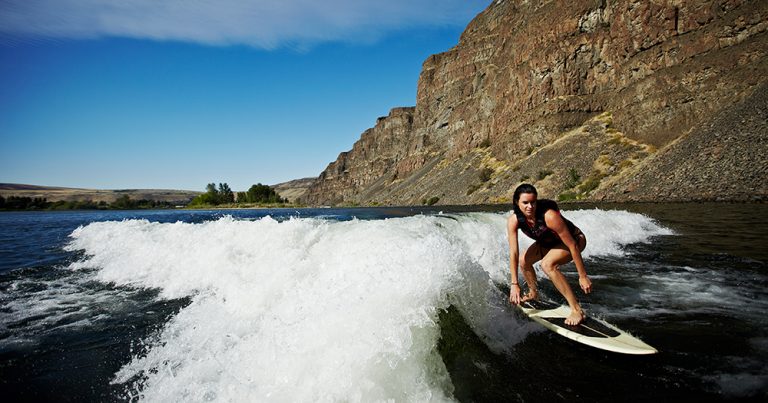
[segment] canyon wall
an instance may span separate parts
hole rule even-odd
[[[755,0],[686,1],[584,0],[561,1],[495,1],[469,24],[454,48],[426,59],[419,78],[416,107],[394,108],[322,172],[300,200],[311,205],[382,205],[508,203],[517,183],[534,183],[543,196],[563,200],[644,201],[721,200],[759,201],[768,198],[768,136],[766,125],[766,82],[768,75],[768,2]]]

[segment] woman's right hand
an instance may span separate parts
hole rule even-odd
[[[519,284],[514,284],[510,286],[509,302],[512,304],[519,305],[521,300],[520,293],[520,288]]]

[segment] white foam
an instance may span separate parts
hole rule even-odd
[[[654,236],[673,235],[672,231],[658,224],[648,217],[640,214],[623,211],[608,211],[594,209],[588,210],[563,211],[563,215],[579,227],[586,236],[588,247],[582,252],[583,258],[596,257],[619,256],[625,255],[624,247],[631,244],[650,242]],[[506,223],[511,213],[501,214],[474,213],[461,216],[457,223],[448,223],[464,242],[473,259],[478,262],[495,282],[508,282],[509,272],[509,256]],[[521,252],[533,244],[532,240],[518,231],[518,244]]]
[[[239,221],[229,217],[199,224],[161,224],[140,220],[94,223],[74,231],[68,250],[84,250],[88,259],[73,265],[71,269],[96,268],[99,281],[158,289],[164,298],[191,296],[193,302],[174,316],[143,355],[136,357],[116,374],[115,382],[128,384],[131,393],[152,401],[222,400],[227,401],[441,401],[451,399],[450,380],[435,347],[440,334],[436,314],[450,303],[457,304],[472,327],[493,349],[506,350],[533,329],[517,324],[491,280],[508,281],[508,256],[504,214],[476,213],[449,218],[420,216],[386,220],[341,222],[313,219]],[[619,212],[586,211],[566,214],[588,234],[593,254],[620,254],[622,242],[642,241],[665,231],[641,215]],[[598,225],[591,216],[603,215]]]
[[[91,259],[77,266],[101,267],[98,277],[103,281],[161,289],[164,296],[194,295],[192,304],[180,312],[165,328],[159,342],[145,357],[135,359],[118,373],[116,380],[121,383],[138,374],[150,374],[143,386],[143,397],[155,401],[199,400],[214,397],[237,401],[252,400],[375,400],[397,399],[425,401],[446,399],[447,375],[434,348],[438,336],[437,309],[447,305],[447,289],[465,261],[428,217],[403,220],[334,222],[298,218],[281,223],[268,218],[252,222],[223,219],[202,224],[159,224],[142,221],[131,221],[93,224],[75,231],[71,249],[84,249]]]
[[[660,225],[645,215],[624,211],[591,209],[587,210],[564,211],[563,214],[583,231],[588,241],[588,247],[585,251],[584,256],[624,256],[624,246],[639,243],[648,243],[656,236],[674,235],[671,230]]]

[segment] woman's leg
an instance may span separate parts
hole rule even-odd
[[[520,267],[529,290],[527,294],[523,296],[521,302],[538,299],[536,274],[532,265],[542,259],[543,252],[541,246],[535,241],[523,254],[522,258],[520,261]]]
[[[565,323],[569,325],[577,325],[585,318],[574,292],[569,285],[565,277],[559,270],[560,265],[570,262],[572,259],[570,252],[565,246],[561,244],[549,250],[541,260],[541,264],[542,268],[558,290],[565,298],[571,309],[571,314],[566,318]],[[586,240],[582,238],[578,240],[582,250],[585,245]]]

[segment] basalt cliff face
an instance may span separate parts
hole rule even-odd
[[[416,107],[395,108],[323,171],[301,198],[307,204],[370,204],[374,205],[504,203],[510,202],[513,189],[521,182],[534,183],[543,196],[565,200],[639,201],[710,200],[768,200],[768,101],[768,2],[763,0],[679,1],[616,0],[530,1],[499,0],[495,1],[469,24],[456,47],[426,59],[419,79]]]

